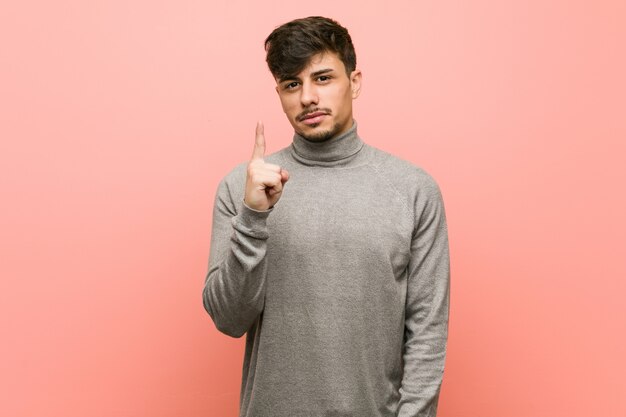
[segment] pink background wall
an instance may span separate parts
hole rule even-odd
[[[201,295],[209,249],[211,207],[217,182],[232,167],[250,156],[256,119],[264,119],[269,153],[290,144],[292,131],[282,112],[264,61],[263,39],[276,26],[293,18],[316,14],[332,16],[351,29],[364,79],[362,94],[355,106],[363,140],[422,166],[437,178],[445,197],[450,231],[453,279],[449,349],[439,413],[441,417],[625,416],[625,265],[626,13],[625,1],[367,1],[314,3],[286,1],[35,1],[5,2],[0,9],[0,256],[0,416],[236,417],[244,340],[220,335],[202,308]]]

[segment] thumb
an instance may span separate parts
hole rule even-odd
[[[281,177],[281,181],[283,184],[286,183],[289,179],[290,175],[286,169],[281,168],[281,173],[280,171]]]

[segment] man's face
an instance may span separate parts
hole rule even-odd
[[[277,81],[277,90],[285,114],[296,132],[308,140],[319,142],[328,140],[349,130],[352,126],[352,100],[359,96],[361,83],[361,70],[355,70],[348,77],[343,63],[335,53],[325,52],[313,56],[306,67],[298,74]]]

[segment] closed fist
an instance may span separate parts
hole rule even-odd
[[[265,146],[264,128],[262,123],[258,122],[256,128],[256,135],[254,148],[252,157],[247,167],[247,173],[245,194],[244,201],[247,206],[253,209],[261,211],[267,210],[275,205],[280,198],[285,184],[289,178],[288,172],[277,165],[264,162]]]

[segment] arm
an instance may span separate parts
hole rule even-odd
[[[267,218],[272,209],[259,211],[248,208],[242,201],[237,209],[225,181],[221,182],[217,192],[213,213],[213,221],[209,265],[203,292],[203,302],[206,310],[212,318],[218,330],[232,337],[240,337],[250,328],[263,309],[264,305],[266,270],[266,253],[268,234],[266,223]]]
[[[257,125],[254,150],[246,171],[246,180],[244,198],[232,196],[241,194],[231,191],[228,179],[223,180],[219,185],[215,200],[209,266],[203,293],[204,306],[219,330],[230,336],[239,337],[246,333],[263,310],[265,294],[267,240],[269,236],[266,223],[269,214],[282,195],[283,187],[289,177],[288,172],[280,167],[264,162],[265,144],[263,126],[259,121]]]
[[[407,298],[405,310],[405,340],[403,352],[404,367],[398,417],[436,417],[439,394],[443,375],[447,341],[449,306],[449,287],[450,279],[447,228],[443,203],[439,189],[434,182],[425,187],[423,201],[418,201],[416,211],[419,217],[413,235],[411,246],[411,256],[408,267],[408,277]]]

